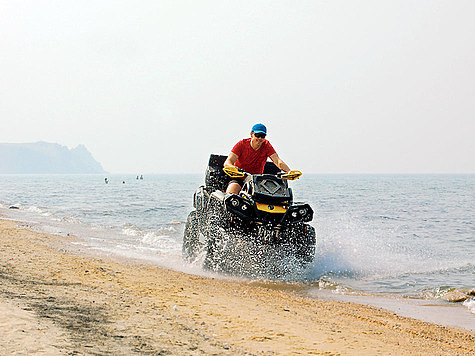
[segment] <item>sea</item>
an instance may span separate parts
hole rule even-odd
[[[307,175],[290,183],[295,201],[309,202],[315,213],[311,224],[317,231],[317,248],[314,262],[305,269],[276,277],[258,276],[254,282],[325,298],[368,295],[403,300],[411,300],[443,304],[443,295],[456,289],[467,290],[475,288],[475,175]],[[186,263],[182,258],[182,237],[187,216],[192,209],[192,200],[195,190],[205,181],[202,174],[158,175],[107,175],[108,183],[103,175],[0,175],[0,217],[20,222],[22,228],[61,235],[70,248],[98,255],[110,255],[137,260],[189,273],[209,276],[209,272],[203,271],[199,263]],[[471,297],[457,306],[467,314],[463,322],[467,329],[475,330],[475,298]]]

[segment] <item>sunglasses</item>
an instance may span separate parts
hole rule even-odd
[[[262,133],[254,133],[254,136],[258,138],[265,138],[266,136],[266,134]]]

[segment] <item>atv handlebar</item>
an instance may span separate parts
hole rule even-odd
[[[297,170],[291,170],[291,171],[284,173],[281,177],[281,178],[289,180],[294,180],[300,178],[300,177],[302,174],[302,172]]]
[[[243,178],[250,174],[239,168],[235,166],[227,166],[223,168],[223,170],[226,174],[232,178]],[[302,174],[303,173],[297,170],[292,170],[288,172],[283,172],[277,173],[277,176],[283,179],[292,180],[298,179]]]

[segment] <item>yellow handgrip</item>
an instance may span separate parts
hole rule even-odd
[[[303,173],[297,170],[292,170],[283,175],[282,176],[283,179],[292,180],[298,179],[302,174]]]
[[[227,166],[223,168],[223,170],[226,174],[232,178],[243,178],[245,177],[245,173],[244,172],[240,172],[237,167],[233,166]]]

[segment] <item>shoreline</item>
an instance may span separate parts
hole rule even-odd
[[[153,260],[149,258],[126,256],[112,252],[105,252],[83,243],[85,241],[84,237],[78,237],[71,233],[67,233],[62,230],[55,230],[58,232],[45,231],[26,219],[20,220],[14,217],[0,216],[0,219],[16,222],[23,228],[42,233],[49,233],[63,237],[62,242],[63,248],[67,248],[71,253],[100,258],[109,258],[127,263],[150,264],[150,265],[207,278],[216,278],[224,280],[239,281],[296,294],[302,297],[314,298],[335,301],[350,302],[382,308],[397,313],[398,315],[447,326],[462,328],[475,333],[475,314],[473,314],[473,306],[466,306],[459,303],[442,299],[431,299],[407,297],[398,295],[384,294],[373,294],[359,291],[334,293],[329,289],[323,289],[309,285],[303,281],[296,284],[277,280],[255,279],[244,277],[214,274],[213,272],[206,272],[196,265],[191,268],[189,264],[177,265],[181,260],[172,265],[168,262]]]
[[[284,282],[268,281],[254,281],[250,280],[248,283],[278,290],[286,291],[300,296],[306,298],[313,298],[322,300],[347,302],[376,307],[381,308],[389,312],[393,312],[401,316],[440,325],[465,329],[471,332],[475,332],[475,316],[470,309],[459,302],[450,302],[445,300],[433,299],[421,299],[389,295],[381,294],[370,294],[356,291],[352,293],[334,293],[330,290],[322,289],[315,287],[289,285]]]
[[[392,311],[403,317],[413,318],[418,320],[445,326],[461,328],[475,333],[475,317],[468,308],[458,303],[438,300],[433,300],[409,298],[403,298],[384,295],[364,295],[356,294],[354,295],[340,294],[328,296],[318,290],[315,297],[325,300],[345,301],[382,308],[388,311]]]
[[[76,254],[64,248],[62,241],[75,238],[40,233],[19,228],[14,221],[0,220],[1,255],[0,276],[0,326],[9,331],[0,340],[0,348],[12,352],[29,352],[39,354],[96,353],[209,354],[311,354],[335,353],[344,355],[363,354],[407,355],[444,354],[468,355],[475,353],[475,334],[467,330],[433,324],[400,316],[384,309],[347,302],[308,298],[242,281],[201,277],[144,264]],[[12,310],[7,315],[1,310]]]

